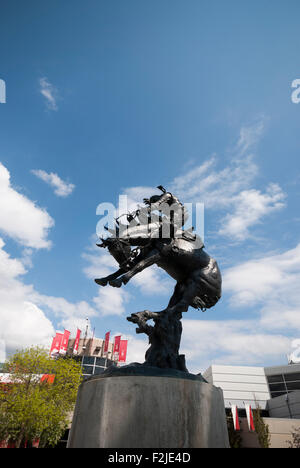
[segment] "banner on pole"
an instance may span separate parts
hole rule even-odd
[[[60,349],[60,353],[61,355],[65,355],[67,351],[68,343],[70,335],[70,332],[68,330],[64,330],[64,332]]]
[[[109,343],[110,335],[110,331],[106,333],[105,335],[104,350],[103,352],[105,353],[103,354],[107,354],[108,353]]]
[[[252,410],[251,405],[247,404],[245,406],[247,418],[249,431],[251,432],[255,432],[254,420],[253,419],[253,414]]]
[[[73,353],[73,354],[77,355],[78,353],[79,344],[81,332],[81,330],[77,329],[77,332],[74,344]]]
[[[113,359],[116,360],[117,360],[119,356],[120,346],[121,338],[121,334],[120,336],[116,336],[114,342],[113,355]]]
[[[56,335],[53,339],[50,351],[50,357],[54,357],[58,355],[61,347],[63,336],[64,335],[60,333],[56,333]]]
[[[120,340],[119,358],[118,361],[121,362],[126,362],[127,348],[128,340]]]
[[[239,421],[237,405],[231,405],[231,409],[233,420],[234,425],[234,429],[237,431],[240,431],[240,425]]]

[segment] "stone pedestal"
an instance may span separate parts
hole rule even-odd
[[[228,436],[222,390],[204,382],[202,378],[184,378],[176,376],[130,375],[114,376],[95,376],[81,384],[79,391],[67,448],[225,448],[229,447]]]

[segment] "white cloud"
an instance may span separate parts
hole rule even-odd
[[[35,303],[43,307],[47,307],[58,319],[58,325],[65,328],[70,329],[71,332],[75,332],[78,326],[82,325],[87,317],[93,317],[97,315],[97,311],[92,307],[85,301],[81,301],[76,303],[72,303],[61,297],[48,296],[40,294],[37,292],[33,292],[31,296]]]
[[[49,346],[54,330],[50,321],[39,307],[30,299],[33,292],[33,287],[23,283],[20,277],[26,273],[23,263],[19,260],[11,258],[4,250],[4,242],[0,238],[0,321],[1,325],[0,334],[0,339],[5,342],[7,352],[30,345],[40,345]]]
[[[72,304],[63,298],[41,295],[35,290],[33,285],[26,285],[21,278],[27,273],[26,267],[32,267],[32,249],[49,248],[51,244],[47,237],[49,229],[53,226],[54,222],[47,212],[39,207],[33,202],[18,192],[11,185],[9,172],[0,162],[0,229],[5,234],[20,243],[24,246],[22,258],[18,259],[11,258],[4,248],[5,242],[0,238],[0,320],[1,324],[0,339],[4,341],[8,352],[20,347],[38,344],[50,346],[52,337],[55,332],[51,322],[42,309],[47,308],[51,315],[57,317],[59,326],[74,329],[85,321],[86,316],[95,316],[98,312],[85,301]]]
[[[0,231],[27,247],[38,249],[43,248],[49,248],[52,244],[47,238],[49,230],[54,224],[54,220],[50,216],[47,211],[39,207],[33,202],[26,197],[15,190],[11,185],[10,178],[10,174],[6,167],[0,163]]]
[[[110,286],[106,286],[105,288],[99,287],[98,295],[92,300],[102,316],[115,315],[121,315],[125,313],[125,304],[129,299],[129,294],[124,288],[117,289]]]
[[[248,188],[256,175],[257,175],[258,169],[251,156],[246,157],[242,160],[232,160],[228,166],[221,170],[214,170],[217,164],[217,159],[214,155],[211,159],[196,167],[187,173],[177,178],[171,183],[170,190],[179,196],[183,202],[203,202],[208,209],[222,209],[231,206],[233,197],[240,193],[243,189]]]
[[[295,248],[280,254],[266,256],[259,259],[248,261],[226,270],[223,275],[223,282],[224,290],[232,294],[231,303],[235,306],[245,306],[258,304],[263,302],[283,304],[287,305],[292,303],[296,305],[300,305],[300,292],[299,288],[300,280],[300,243]]]
[[[284,201],[286,196],[277,184],[270,184],[267,188],[266,192],[262,193],[258,190],[246,190],[239,193],[234,200],[234,212],[225,216],[222,222],[222,226],[219,231],[220,234],[242,241],[249,237],[249,228],[260,222],[263,217],[275,211],[279,210],[285,206]]]
[[[296,333],[296,338],[300,338],[300,304],[290,304],[278,303],[277,305],[275,301],[273,303],[269,303],[261,310],[262,314],[260,321],[260,325],[266,329],[277,331],[276,330],[283,332],[290,333]]]
[[[251,149],[252,149],[255,144],[257,144],[263,134],[265,128],[266,118],[261,116],[254,125],[243,126],[240,131],[239,139],[237,143],[236,148],[237,152],[242,156]]]
[[[48,80],[46,77],[43,77],[39,79],[40,92],[44,97],[46,101],[46,105],[49,110],[56,111],[58,110],[57,101],[57,94],[58,96],[57,90]]]
[[[89,248],[90,253],[84,252],[81,257],[87,262],[87,266],[85,266],[83,270],[86,276],[90,279],[100,278],[107,276],[117,270],[119,266],[115,259],[109,254],[107,250],[94,246]]]
[[[146,295],[154,295],[152,294],[164,295],[168,293],[172,294],[173,292],[172,287],[173,289],[176,283],[168,277],[166,273],[161,271],[158,266],[153,265],[153,266],[144,270],[132,278],[132,284],[140,288],[141,292]]]
[[[184,201],[201,202],[205,203],[206,208],[215,210],[227,208],[232,208],[232,204],[237,196],[244,190],[249,189],[259,171],[257,164],[254,161],[254,156],[251,151],[263,133],[264,125],[263,119],[248,127],[242,127],[238,141],[231,153],[228,164],[224,169],[217,170],[218,156],[214,155],[208,160],[198,166],[193,167],[191,170],[176,178],[171,183],[170,190],[177,194]]]
[[[78,327],[84,330],[86,317],[95,317],[99,315],[99,311],[84,301],[72,303],[61,297],[55,297],[39,294],[32,285],[25,284],[22,278],[27,272],[22,260],[11,258],[4,248],[5,244],[0,237],[0,321],[1,325],[0,334],[0,340],[4,341],[6,346],[7,352],[11,352],[18,348],[21,348],[33,345],[41,345],[49,348],[55,332],[51,319],[55,317],[58,327],[65,328],[71,331],[73,335]]]
[[[242,313],[244,307],[255,307],[257,318],[255,322],[256,329],[270,334],[277,333],[285,334],[289,343],[291,341],[291,337],[300,338],[300,292],[299,288],[300,280],[300,243],[295,248],[276,255],[269,255],[259,259],[248,261],[229,269],[224,272],[223,279],[224,291],[231,294],[230,305],[236,309],[240,308]],[[280,350],[280,343],[283,339],[277,342]],[[285,355],[291,350],[287,349]]]
[[[68,183],[64,181],[55,173],[47,173],[46,171],[42,170],[32,170],[31,172],[36,176],[45,182],[49,185],[54,188],[54,192],[57,196],[62,197],[68,197],[73,191],[75,189],[75,185],[71,183]]]
[[[190,371],[195,373],[202,372],[212,364],[237,365],[265,365],[267,362],[277,364],[283,361],[284,358],[291,348],[291,339],[281,334],[271,334],[258,327],[254,320],[228,320],[216,321],[200,320],[187,320],[183,319],[183,333],[182,344],[180,352],[186,355],[187,363]]]

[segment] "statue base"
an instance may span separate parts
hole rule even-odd
[[[81,384],[79,389],[76,406],[68,442],[68,448],[229,448],[228,434],[222,390],[206,382],[202,377],[170,369],[160,369],[135,364],[114,369],[110,368],[102,375],[92,377]]]

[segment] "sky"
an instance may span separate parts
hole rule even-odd
[[[0,353],[3,357],[18,348],[39,344],[49,347],[56,331],[84,329],[86,316],[90,321],[90,331],[102,339],[109,329],[112,337],[119,334],[128,339],[128,362],[143,362],[148,337],[135,334],[134,326],[125,317],[144,309],[163,310],[173,292],[174,281],[154,265],[120,289],[98,287],[93,280],[116,270],[116,265],[105,251],[96,247],[97,206],[104,202],[116,204],[122,194],[139,203],[161,184],[185,202],[205,203],[205,250],[218,261],[223,277],[223,297],[216,306],[204,313],[191,309],[184,314],[181,353],[185,354],[189,371],[202,372],[211,364],[268,366],[286,363],[294,340],[300,338],[300,237],[299,194],[300,174],[299,149],[300,104],[291,101],[293,80],[300,79],[299,45],[299,2],[218,0],[147,0],[26,1],[11,0],[0,5],[0,79],[6,84],[6,103],[0,103]]]

